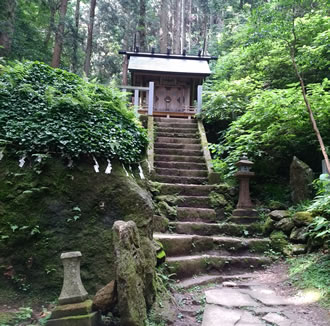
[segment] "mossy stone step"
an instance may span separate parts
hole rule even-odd
[[[205,196],[180,196],[180,200],[178,203],[178,207],[182,207],[187,208],[189,207],[194,208],[189,212],[192,213],[194,209],[198,210],[198,208],[211,208],[212,206],[209,197]],[[194,221],[192,218],[190,221]],[[200,212],[201,211],[197,212],[200,213]]]
[[[177,149],[194,150],[201,150],[201,145],[199,144],[189,144],[171,143],[159,143],[157,142],[154,144],[154,148],[168,148]]]
[[[189,133],[171,132],[159,132],[157,131],[156,133],[157,137],[166,137],[183,138],[188,138],[188,139],[192,138],[199,139],[199,133],[198,135],[197,131],[194,133]]]
[[[156,167],[156,173],[158,173],[160,175],[182,176],[189,177],[203,177],[207,178],[208,174],[207,170],[188,170],[184,169],[168,168],[162,168]]]
[[[154,162],[155,167],[164,168],[175,169],[194,170],[206,170],[206,163],[202,163],[186,162],[173,162],[161,161],[158,161]]]
[[[161,194],[164,195],[176,195],[180,196],[184,195],[189,196],[207,196],[215,187],[212,185],[200,185],[178,184],[171,184],[163,183],[165,184],[161,184],[159,189]],[[193,164],[191,163],[181,163],[184,164]],[[179,162],[173,162],[173,163],[177,164]]]
[[[193,150],[181,149],[163,148],[155,148],[154,151],[155,154],[164,155],[174,155],[193,156],[203,156],[203,152],[200,150]]]
[[[154,180],[160,182],[168,183],[181,184],[205,184],[209,181],[208,180],[207,178],[199,177],[189,177],[179,176],[161,175],[156,175]]]
[[[173,128],[178,129],[193,128],[195,127],[197,131],[197,124],[182,123],[170,122],[156,122],[156,128]]]
[[[180,128],[166,127],[158,126],[156,130],[156,133],[160,132],[165,133],[163,132],[169,133],[173,133],[171,132],[178,133],[184,133],[182,134],[189,133],[194,133],[198,132],[197,126],[193,126],[190,128]]]
[[[208,235],[218,235],[241,236],[255,236],[262,233],[261,230],[261,226],[258,224],[248,224],[222,223],[215,223],[193,222],[170,222],[169,226],[172,231],[176,233],[185,234]]]
[[[263,268],[271,263],[271,261],[268,257],[260,256],[232,256],[210,255],[191,255],[189,256],[168,257],[166,260],[168,267],[171,273],[175,273],[176,277],[180,279],[208,272],[231,272],[238,271],[242,272],[253,271],[259,268]]]
[[[251,238],[249,239],[245,238],[220,236],[200,236],[196,235],[174,234],[154,233],[154,238],[162,243],[167,256],[176,256],[193,254],[212,251],[224,255],[240,255],[244,254],[249,255],[255,253],[263,254],[268,249],[270,244],[270,240],[265,238]]]
[[[167,123],[178,123],[197,124],[197,120],[196,119],[178,118],[168,118],[160,117],[156,117],[155,116],[154,121],[158,123],[160,122]]]
[[[155,140],[156,143],[167,143],[186,144],[199,144],[200,146],[200,139],[195,137],[193,138],[185,138],[171,137],[165,136],[167,137],[160,137],[158,134]]]
[[[178,162],[186,162],[201,163],[205,163],[205,161],[203,156],[193,156],[175,155],[165,155],[155,154],[155,158],[154,158],[156,162],[159,161]]]
[[[180,221],[184,221],[205,222],[216,222],[217,216],[216,218],[216,213],[214,209],[197,207],[178,207],[177,210],[177,220]],[[204,197],[198,197],[201,198],[206,198]],[[184,198],[188,198],[190,197],[186,197]],[[181,204],[184,205],[184,203]]]

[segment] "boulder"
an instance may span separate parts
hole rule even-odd
[[[111,311],[114,307],[117,299],[116,286],[115,282],[113,279],[112,281],[98,291],[95,296],[93,300],[93,310],[98,310],[105,314],[106,313]]]
[[[307,199],[311,198],[311,188],[310,186],[314,178],[313,172],[309,166],[305,163],[294,156],[292,162],[290,166],[290,175],[291,197],[293,202],[298,203]]]
[[[306,226],[313,222],[313,217],[312,213],[304,211],[302,212],[296,212],[293,216],[293,218],[292,218],[295,225],[299,227],[302,226]]]
[[[294,224],[291,218],[283,218],[275,224],[275,228],[280,230],[284,232],[285,234],[289,235],[294,226]]]
[[[134,326],[143,326],[147,318],[147,306],[151,305],[152,297],[153,278],[156,262],[156,254],[151,243],[149,253],[145,250],[149,243],[147,243],[145,238],[141,239],[136,224],[132,221],[125,222],[123,221],[116,221],[113,226],[113,231],[114,235],[113,240],[116,259],[116,278],[118,298],[118,306],[120,317],[121,325]],[[153,264],[150,258],[153,257]]]
[[[288,216],[290,215],[288,210],[275,210],[271,212],[270,211],[269,215],[273,220],[278,221],[284,218],[290,217]]]
[[[307,245],[303,244],[296,244],[292,245],[292,254],[295,255],[305,254],[307,250]]]
[[[306,227],[299,227],[301,228],[294,227],[290,235],[290,240],[294,242],[301,243],[306,243],[307,241],[307,236],[308,228]]]

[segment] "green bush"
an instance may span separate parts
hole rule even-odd
[[[39,153],[59,154],[63,156],[78,157],[83,154],[91,154],[111,158],[116,158],[124,162],[130,163],[137,162],[140,158],[147,143],[146,131],[135,120],[134,113],[127,110],[119,91],[115,89],[87,82],[75,75],[59,69],[54,69],[45,64],[38,62],[30,62],[20,63],[16,62],[0,68],[0,143],[4,146],[6,151],[16,153],[20,156]]]

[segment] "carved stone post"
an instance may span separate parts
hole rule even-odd
[[[75,303],[82,302],[87,299],[88,294],[83,285],[81,280],[80,273],[80,266],[81,252],[76,251],[74,252],[61,253],[61,257],[64,268],[64,277],[62,290],[59,298],[59,302],[61,305],[64,304]]]
[[[64,278],[62,290],[59,299],[59,305],[53,311],[50,318],[46,323],[46,326],[98,326],[100,323],[100,316],[98,312],[92,312],[92,301],[87,299],[88,294],[83,285],[80,276],[80,261],[82,254],[78,251],[74,252],[70,252],[62,253],[61,256],[64,268]]]

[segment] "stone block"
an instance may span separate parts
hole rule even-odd
[[[73,316],[86,315],[92,313],[92,302],[91,300],[87,300],[85,301],[80,303],[61,305],[57,306],[52,312],[51,317],[51,319],[56,319]]]
[[[289,216],[289,211],[285,210],[275,210],[271,212],[270,211],[269,215],[273,220],[278,221],[284,218],[290,217]]]
[[[100,316],[98,312],[94,312],[85,315],[71,316],[55,319],[49,319],[46,324],[46,326],[99,326],[101,322]]]

